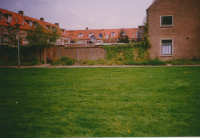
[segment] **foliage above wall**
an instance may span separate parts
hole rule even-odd
[[[145,23],[144,32],[144,36],[142,40],[140,42],[130,43],[124,45],[110,46],[106,46],[102,48],[106,49],[106,58],[109,60],[113,59],[117,60],[120,56],[122,59],[122,56],[124,60],[140,60],[140,61],[149,59],[149,54],[148,50],[151,46],[151,45],[148,38],[148,22]],[[123,34],[123,30],[121,30],[121,35]]]
[[[28,31],[27,29],[27,33],[26,40],[30,43],[27,45],[32,46],[39,48],[49,47],[53,45],[60,36],[60,33],[56,27],[55,30],[51,29],[49,29],[49,30],[39,24],[35,26],[32,26]]]
[[[18,29],[9,24],[10,25],[6,28],[7,30],[2,34],[0,35],[2,36],[1,39],[2,42],[10,47],[17,47],[18,45],[18,36],[17,38],[18,34],[17,36],[18,32]],[[19,43],[21,46],[21,39],[22,39],[19,35]]]
[[[120,30],[120,31],[118,35],[118,43],[129,43],[129,37],[128,36],[125,32],[123,28],[121,29]]]

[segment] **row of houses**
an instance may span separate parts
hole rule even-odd
[[[95,43],[116,43],[118,40],[118,36],[121,29],[95,29],[89,30],[87,26],[85,30],[65,30],[69,38],[70,36],[71,42],[72,43],[88,43],[90,41],[90,37],[93,36],[96,38]],[[124,31],[123,35],[127,35],[129,37],[129,41],[136,40],[138,35],[138,29],[136,28],[123,28]]]
[[[150,58],[158,57],[162,60],[168,60],[179,59],[184,58],[191,59],[195,57],[200,59],[200,4],[199,0],[155,0],[149,7],[146,11],[147,12],[148,30],[148,34],[149,40],[152,46],[149,50],[150,54]],[[40,18],[40,20],[25,16],[23,11],[19,11],[19,13],[16,13],[2,9],[0,9],[0,34],[5,31],[9,21],[10,25],[11,24],[19,23],[23,25],[20,28],[20,32],[24,37],[26,34],[26,30],[31,26],[37,23],[39,23],[49,29],[56,27],[61,30],[62,34],[56,45],[63,45],[70,55],[68,47],[88,47],[87,43],[91,40],[91,36],[93,36],[94,43],[113,43],[117,42],[118,34],[121,29],[96,29],[90,30],[88,27],[84,30],[69,30],[61,29],[58,23],[52,24],[44,21],[44,18]],[[143,31],[143,27],[139,26],[138,28],[124,28],[125,34],[129,36],[129,40],[135,40],[142,37]],[[76,43],[76,45],[70,44],[72,43]],[[23,44],[26,44],[25,39]],[[84,53],[88,54],[87,52]]]
[[[23,39],[22,44],[25,45],[27,44],[27,40],[26,42],[25,38],[27,34],[27,29],[30,29],[30,27],[35,25],[39,24],[48,29],[54,29],[56,28],[61,31],[61,35],[60,39],[58,39],[56,44],[60,45],[64,45],[64,43],[68,43],[70,42],[70,38],[65,34],[65,29],[61,29],[59,26],[59,23],[54,23],[56,24],[49,23],[44,20],[44,18],[40,18],[40,20],[30,17],[25,15],[24,11],[20,11],[17,13],[12,12],[7,10],[1,9],[0,10],[0,38],[2,33],[8,32],[7,31],[7,27],[10,25],[14,27],[15,27],[15,24],[21,24],[21,26],[19,28],[21,37],[23,37]],[[1,44],[2,45],[3,45],[2,41]]]
[[[59,27],[59,23],[57,23],[53,24],[45,21],[44,18],[40,18],[40,20],[30,17],[25,15],[24,11],[20,11],[17,13],[2,9],[0,9],[0,35],[5,32],[6,32],[6,27],[8,27],[10,23],[14,28],[16,23],[21,24],[20,28],[19,26],[21,36],[24,37],[22,44],[25,45],[27,44],[25,37],[27,34],[26,30],[30,28],[30,27],[34,25],[39,24],[47,28],[48,29],[52,29],[56,28],[60,30],[61,32],[61,36],[59,40],[58,38],[56,45],[62,45],[70,43],[87,43],[90,41],[90,37],[93,35],[95,37],[95,41],[93,41],[94,45],[96,43],[110,42],[108,43],[116,43],[118,40],[118,36],[120,29],[93,29],[89,30],[88,27],[84,30],[68,30],[62,29]],[[134,39],[135,41],[137,38],[137,28],[125,28],[124,31],[125,31],[124,35],[128,35],[130,41]]]

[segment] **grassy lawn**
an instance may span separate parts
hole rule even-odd
[[[117,137],[121,136],[126,137],[131,137],[135,136],[139,137],[172,136],[200,136],[200,67],[146,67],[142,68],[39,68],[16,69],[12,68],[0,68],[0,137],[75,137]]]

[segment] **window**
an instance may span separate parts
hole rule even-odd
[[[112,31],[111,36],[115,36],[115,33],[113,32]]]
[[[172,55],[172,40],[168,39],[166,40],[161,40],[162,45],[161,43],[162,47],[162,49],[161,47],[162,51],[162,55]]]
[[[126,33],[125,32],[121,35],[125,36]]]
[[[32,26],[33,25],[31,20],[30,22],[30,26]]]
[[[12,20],[11,16],[8,16],[8,22],[11,22]]]
[[[110,37],[108,35],[108,34],[106,34],[106,38]]]
[[[99,37],[99,38],[103,38],[103,36],[100,32]]]
[[[161,27],[169,27],[173,26],[173,16],[161,16],[161,20],[160,23]]]
[[[79,37],[83,37],[83,34],[81,33],[79,33]]]
[[[88,37],[89,37],[94,34],[90,33],[89,33]]]

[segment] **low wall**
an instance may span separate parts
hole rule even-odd
[[[58,46],[54,46],[53,49],[53,59],[56,60],[61,58],[62,57],[69,57],[73,59],[76,59],[77,61],[82,60],[92,60],[105,59],[105,50],[103,48],[97,47],[72,47]]]
[[[94,43],[91,44],[87,43],[83,43],[79,44],[75,43],[69,43],[64,45],[66,46],[64,47],[69,47],[67,48],[71,47],[69,48],[74,47],[94,47]]]

